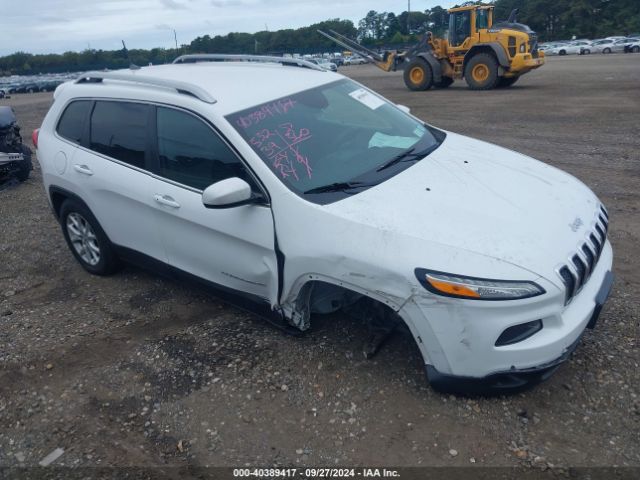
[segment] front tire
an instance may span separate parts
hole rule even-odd
[[[498,83],[498,63],[494,56],[486,53],[479,53],[470,59],[465,68],[465,79],[470,89],[475,90],[487,90],[495,88]]]
[[[72,199],[68,199],[63,202],[60,211],[60,221],[64,236],[68,246],[74,256],[84,269],[90,273],[103,276],[111,274],[120,269],[121,264],[107,236],[94,216],[86,206],[78,201]]]
[[[405,84],[411,91],[424,91],[429,89],[433,84],[433,73],[431,68],[427,62],[423,59],[418,57],[411,60],[404,70],[403,76]]]
[[[603,54],[610,54],[612,52],[610,48],[607,48],[603,49]]]
[[[19,181],[22,182],[26,181],[29,177],[30,173],[33,168],[32,163],[32,154],[31,150],[27,147],[23,145],[21,149],[24,157],[23,161],[19,162],[19,167],[16,176]]]
[[[636,53],[640,52],[640,46],[635,46],[631,48],[631,51],[632,53]]]

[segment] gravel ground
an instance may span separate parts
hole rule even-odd
[[[640,55],[554,58],[510,89],[474,93],[458,82],[448,89],[420,93],[406,91],[399,73],[386,74],[370,66],[347,67],[341,70],[399,103],[412,107],[413,113],[440,127],[515,149],[568,171],[589,185],[609,207],[617,281],[596,330],[587,332],[573,357],[547,382],[518,396],[472,399],[438,394],[428,387],[418,351],[410,337],[397,333],[373,360],[364,360],[361,353],[365,326],[338,314],[314,318],[312,331],[300,338],[288,337],[254,316],[222,302],[193,286],[171,282],[132,267],[106,279],[86,274],[69,253],[45,198],[38,166],[27,183],[0,191],[0,467],[33,466],[58,447],[65,451],[53,465],[76,466],[267,466],[276,465],[515,466],[540,470],[553,466],[640,466],[639,331],[639,173]],[[0,105],[13,105],[27,135],[39,124],[51,102],[51,93],[0,99]]]

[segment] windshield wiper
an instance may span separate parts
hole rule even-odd
[[[407,150],[394,157],[379,167],[376,171],[379,172],[384,170],[388,168],[401,162],[412,160],[416,160],[427,155],[437,148],[440,145],[436,143],[436,144],[431,146],[426,149],[416,152],[415,151],[415,147],[410,148]]]
[[[346,191],[361,187],[371,186],[373,185],[368,183],[362,182],[336,182],[334,183],[317,187],[311,189],[303,192],[305,194],[309,194],[331,192]]]

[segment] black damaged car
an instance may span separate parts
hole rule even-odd
[[[27,180],[32,169],[32,153],[29,147],[23,144],[19,126],[12,108],[8,106],[0,106],[0,183],[15,177],[21,182]]]

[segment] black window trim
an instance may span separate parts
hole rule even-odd
[[[157,139],[156,110],[158,106],[182,111],[193,116],[202,122],[212,130],[238,159],[247,171],[254,182],[252,186],[259,190],[266,202],[255,204],[270,207],[271,199],[268,190],[258,176],[237,149],[231,143],[220,130],[207,119],[198,113],[183,107],[159,102],[125,98],[109,97],[75,97],[68,100],[61,110],[56,122],[56,127],[53,134],[57,139],[89,153],[96,155],[104,159],[134,170],[170,184],[198,194],[203,194],[202,190],[171,180],[161,175],[159,169],[159,160],[157,154]],[[150,123],[152,130],[147,136],[147,144],[145,152],[145,170],[133,165],[96,151],[89,148],[90,124],[91,117],[97,101],[103,101],[122,102],[144,104],[149,106]],[[58,125],[64,113],[70,104],[81,100],[92,102],[85,120],[85,125],[80,144],[58,134]]]

